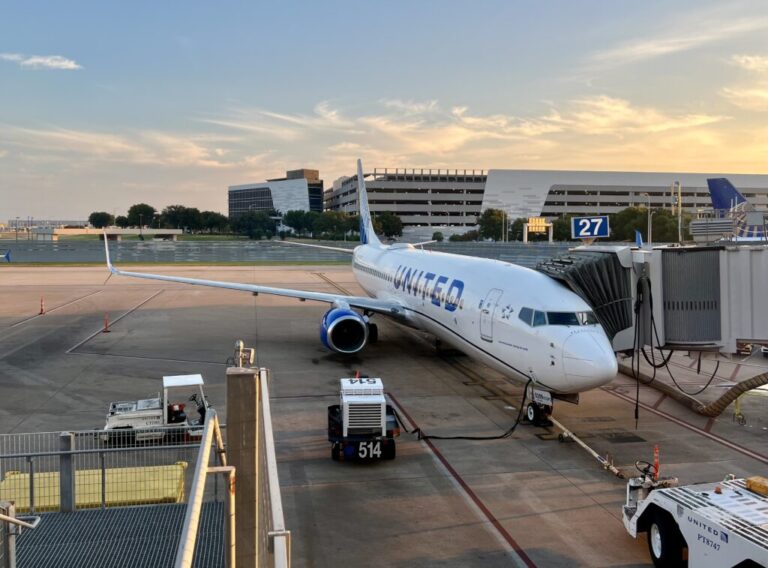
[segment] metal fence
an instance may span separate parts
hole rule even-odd
[[[0,501],[14,501],[17,513],[32,513],[136,505],[186,502],[191,474],[195,467],[202,428],[181,428],[132,431],[88,431],[0,435]],[[212,486],[208,492],[212,498],[218,488]]]
[[[0,567],[5,568],[10,564],[10,560],[7,542],[10,527],[9,523],[4,522],[0,522]],[[0,514],[4,515],[8,515],[11,513],[9,503],[4,502],[0,502]]]

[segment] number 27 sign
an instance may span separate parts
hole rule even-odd
[[[571,237],[574,239],[584,239],[608,237],[610,232],[609,229],[609,221],[608,216],[594,216],[592,217],[573,217],[571,220]]]

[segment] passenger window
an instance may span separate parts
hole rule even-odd
[[[535,311],[533,318],[533,327],[547,325],[546,313],[539,311]]]
[[[519,319],[525,323],[530,326],[532,321],[533,311],[529,308],[525,307],[520,310],[519,315]]]

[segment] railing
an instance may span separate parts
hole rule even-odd
[[[209,409],[207,413],[201,442],[199,448],[196,467],[194,472],[189,501],[187,505],[184,522],[174,565],[177,568],[186,568],[192,566],[207,477],[208,473],[224,473],[227,477],[228,494],[226,515],[227,519],[226,534],[226,565],[231,567],[235,565],[234,519],[235,511],[235,471],[233,467],[227,465],[227,459],[217,415],[214,409]],[[211,467],[210,462],[211,445],[215,441],[216,447],[216,456],[220,465]]]
[[[0,500],[15,502],[17,512],[33,513],[133,505],[184,502],[197,458],[201,428],[180,427],[171,429],[45,433],[0,435]]]
[[[291,532],[286,530],[279,482],[272,424],[269,391],[269,375],[266,369],[261,369],[259,376],[262,429],[263,434],[260,438],[260,466],[262,473],[261,478],[265,490],[261,492],[265,505],[260,511],[264,510],[265,517],[259,524],[262,533],[261,537],[268,539],[267,552],[268,566],[273,566],[277,568],[289,568],[291,564]]]
[[[35,529],[38,525],[40,521],[40,517],[17,518],[15,514],[15,505],[11,502],[6,502],[0,501],[0,568],[16,568],[16,537],[21,534],[22,528],[31,529]]]

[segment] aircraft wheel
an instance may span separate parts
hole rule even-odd
[[[331,457],[333,461],[340,461],[340,445],[336,443],[334,443],[331,448]]]
[[[534,424],[538,423],[540,416],[540,410],[537,404],[533,403],[528,403],[526,410],[526,417],[529,423]]]

